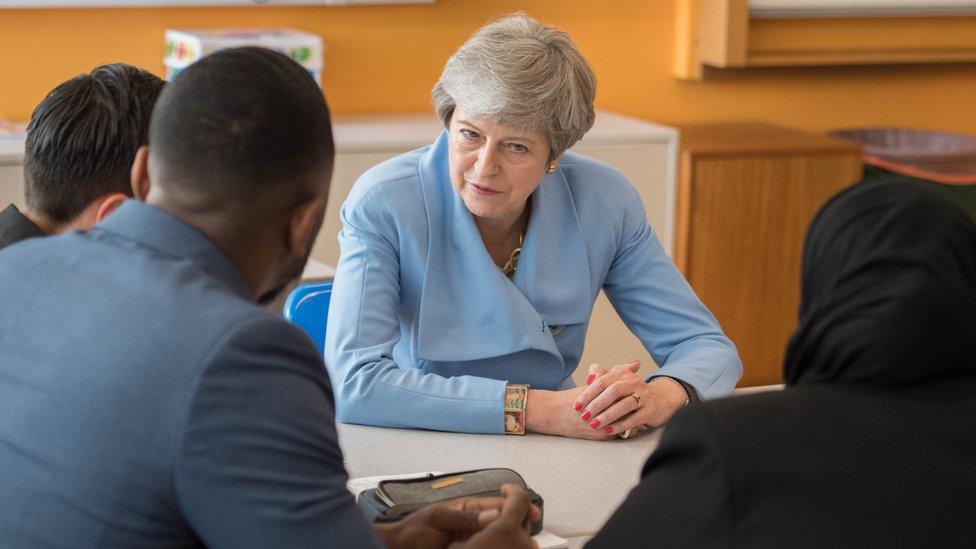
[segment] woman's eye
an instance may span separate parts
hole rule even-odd
[[[459,131],[465,138],[471,140],[475,140],[481,137],[477,133],[469,129],[461,128]]]
[[[521,144],[517,143],[513,143],[509,145],[509,146],[512,151],[518,153],[524,153],[528,152],[529,149],[525,146]]]

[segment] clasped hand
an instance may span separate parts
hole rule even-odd
[[[636,432],[645,426],[656,427],[665,423],[686,401],[687,395],[681,385],[669,379],[655,378],[646,383],[637,373],[640,368],[640,361],[634,361],[627,364],[616,365],[608,371],[600,364],[591,364],[587,381],[588,386],[581,391],[572,407],[579,415],[580,421],[586,422],[588,427],[594,431],[599,430],[607,437],[619,435],[627,431]]]
[[[646,383],[637,373],[640,368],[639,360],[626,364],[616,365],[608,371],[600,364],[591,364],[586,386],[560,391],[530,390],[527,405],[526,428],[532,431],[569,437],[602,440],[619,435],[629,429],[633,433],[645,426],[657,427],[665,423],[687,400],[687,395],[682,386],[669,378],[655,378]]]

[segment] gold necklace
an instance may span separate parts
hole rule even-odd
[[[521,231],[519,239],[519,245],[512,252],[507,262],[501,268],[501,270],[505,276],[511,278],[517,269],[519,257],[522,251],[522,246],[526,232],[527,222]]]

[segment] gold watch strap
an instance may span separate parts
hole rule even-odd
[[[504,404],[504,416],[505,434],[516,435],[522,435],[525,433],[526,411],[527,398],[529,389],[529,385],[519,384],[508,384],[505,389]]]

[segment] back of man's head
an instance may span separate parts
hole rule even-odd
[[[285,55],[263,48],[245,47],[219,51],[204,58],[186,69],[167,86],[154,111],[150,134],[149,170],[153,188],[169,209],[185,214],[248,216],[256,221],[277,216],[303,201],[327,196],[334,152],[329,114],[322,92],[306,70]]]
[[[63,83],[50,92],[34,110],[28,127],[24,162],[25,194],[28,211],[54,225],[70,224],[97,199],[113,193],[132,195],[130,176],[133,159],[139,147],[146,144],[152,109],[164,85],[162,80],[148,72],[126,64],[103,65]]]

